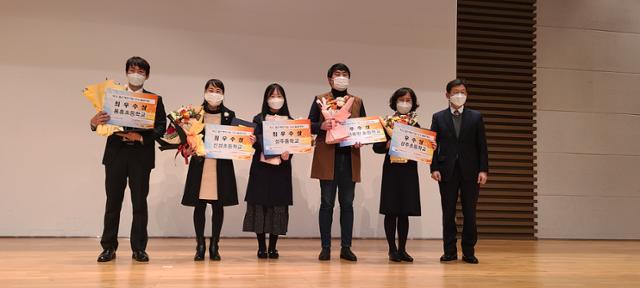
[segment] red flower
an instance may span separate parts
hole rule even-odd
[[[174,125],[169,125],[169,126],[166,131],[166,134],[169,135],[174,134],[176,131],[175,127],[172,126]]]

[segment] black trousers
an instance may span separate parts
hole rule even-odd
[[[106,201],[104,219],[104,227],[101,242],[103,249],[118,249],[118,234],[121,210],[125,192],[127,181],[130,189],[133,217],[131,228],[130,241],[132,251],[142,251],[146,250],[148,238],[147,230],[148,216],[147,198],[149,191],[149,180],[151,169],[144,167],[138,158],[140,156],[136,148],[131,146],[124,146],[119,152],[115,159],[109,164],[105,166],[105,175]]]
[[[474,248],[477,241],[476,209],[479,192],[479,186],[476,179],[466,181],[462,179],[461,170],[457,162],[452,176],[449,181],[441,181],[439,184],[441,199],[443,231],[443,242],[444,253],[448,255],[457,255],[457,245],[456,210],[456,203],[460,194],[463,216],[463,226],[461,246],[465,256],[474,256],[475,251]]]

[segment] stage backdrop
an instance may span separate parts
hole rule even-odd
[[[200,1],[188,0],[176,2],[152,1],[16,1],[0,2],[0,76],[2,87],[0,106],[3,123],[0,177],[2,196],[0,203],[0,236],[97,236],[101,234],[105,199],[102,155],[106,139],[89,131],[89,120],[95,112],[80,92],[84,86],[109,78],[124,82],[126,58],[138,54],[151,63],[151,74],[144,88],[162,95],[167,111],[188,103],[201,104],[204,84],[210,78],[222,78],[226,87],[225,103],[241,117],[249,120],[259,111],[265,86],[276,81],[285,87],[293,117],[307,117],[313,97],[329,90],[325,72],[335,62],[346,62],[352,70],[351,93],[362,97],[369,116],[389,114],[388,99],[395,89],[405,86],[415,88],[420,104],[420,124],[429,127],[432,113],[445,107],[444,84],[455,76],[455,1]],[[152,173],[149,199],[149,232],[151,236],[193,236],[192,208],[179,205],[187,168],[181,159],[174,160],[174,152],[157,152],[156,167]],[[363,183],[356,185],[354,237],[384,237],[383,218],[378,212],[383,155],[374,154],[369,145],[362,149]],[[319,183],[310,177],[311,154],[294,157],[294,204],[290,211],[289,237],[318,237]],[[423,217],[411,218],[411,238],[438,238],[441,234],[441,215],[437,185],[430,180],[427,166],[419,165]],[[243,201],[239,206],[226,208],[223,236],[254,236],[240,231],[246,205]],[[250,162],[235,162],[240,199],[244,198]],[[130,230],[131,212],[128,188],[121,217],[120,236],[127,236]],[[339,236],[339,211],[335,211],[334,236]]]

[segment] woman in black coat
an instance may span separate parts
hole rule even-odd
[[[182,205],[194,207],[193,219],[197,243],[194,261],[203,261],[206,248],[204,233],[205,221],[205,213],[207,204],[212,205],[212,236],[210,240],[209,255],[211,260],[221,260],[218,244],[224,216],[223,206],[238,205],[237,189],[233,161],[226,159],[208,159],[193,154],[189,166],[182,201]],[[206,83],[204,96],[205,100],[203,107],[205,111],[202,121],[213,124],[230,125],[236,114],[223,105],[224,91],[224,84],[219,79],[211,79]],[[251,141],[255,142],[255,137],[251,137]]]
[[[243,225],[243,232],[256,232],[258,243],[257,257],[262,259],[267,258],[277,259],[279,255],[276,246],[278,235],[285,235],[288,227],[288,206],[292,205],[292,179],[291,156],[288,152],[272,157],[263,155],[263,121],[282,120],[291,119],[283,87],[275,83],[267,87],[263,98],[262,111],[254,117],[253,121],[256,125],[255,133],[257,140],[254,146],[256,150],[252,161],[246,195],[247,208]],[[266,233],[270,233],[268,251],[266,244]]]
[[[380,201],[380,213],[385,215],[384,222],[385,232],[389,247],[389,259],[395,262],[406,261],[412,263],[413,259],[406,251],[406,245],[409,227],[409,216],[421,216],[419,180],[416,162],[408,159],[394,159],[388,155],[390,144],[390,135],[387,135],[387,142],[375,143],[372,148],[376,153],[387,154],[384,159]],[[399,88],[390,99],[389,105],[396,113],[392,116],[404,117],[410,125],[420,127],[415,120],[415,111],[419,105],[414,91],[409,88]],[[396,227],[398,234],[398,246],[396,246],[395,239]]]

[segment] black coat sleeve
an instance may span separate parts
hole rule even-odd
[[[388,138],[387,141],[383,142],[374,143],[372,146],[374,152],[378,154],[386,154],[388,150],[387,150],[386,146],[389,140]]]
[[[321,122],[321,111],[319,106],[316,102],[316,98],[315,96],[311,106],[308,119],[310,119],[311,125],[311,130],[312,134],[319,134],[320,130]]]
[[[374,143],[372,146],[373,151],[378,154],[386,154],[388,151],[387,147],[387,143],[392,140],[391,139],[390,136],[386,133],[386,129],[385,132],[385,133],[387,141],[383,142]]]
[[[256,138],[256,142],[253,144],[253,148],[256,150],[255,153],[262,153],[263,149],[263,123],[260,113],[253,118],[253,123],[257,125],[256,126],[254,130],[254,134]]]
[[[436,114],[433,114],[430,130],[437,133],[436,135],[436,139],[437,147],[434,151],[431,164],[430,167],[431,172],[439,171],[440,170],[438,160],[438,155],[440,150],[440,146],[441,144],[439,140],[440,136],[440,128],[439,130]]]

